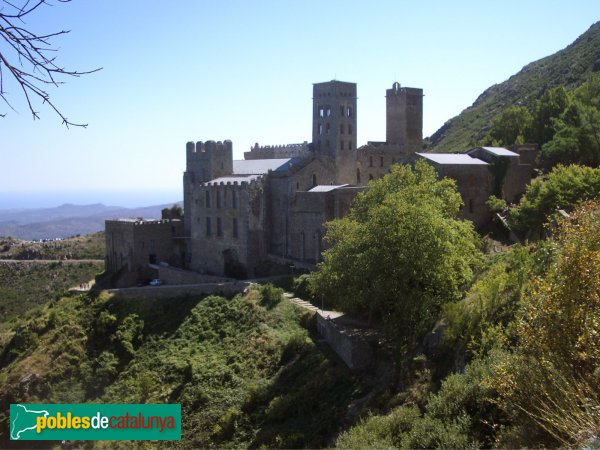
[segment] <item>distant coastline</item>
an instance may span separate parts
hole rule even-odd
[[[28,191],[13,192],[9,191],[0,191],[0,210],[15,209],[51,208],[65,204],[88,205],[101,203],[108,206],[117,206],[130,208],[173,203],[181,201],[183,195],[182,190],[169,189],[161,190],[62,190]]]

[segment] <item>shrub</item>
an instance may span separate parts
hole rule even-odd
[[[284,290],[276,287],[271,284],[267,284],[260,287],[261,300],[260,303],[268,309],[272,309],[279,304],[283,297]]]

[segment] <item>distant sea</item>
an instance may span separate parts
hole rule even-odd
[[[178,190],[148,190],[140,191],[124,190],[114,191],[106,190],[56,191],[52,190],[42,191],[0,192],[0,209],[37,208],[50,208],[66,204],[87,205],[101,203],[107,206],[118,206],[130,208],[166,204],[182,201],[183,197],[182,189]]]

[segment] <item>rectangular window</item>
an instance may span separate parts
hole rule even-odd
[[[343,150],[344,150],[344,141],[340,141],[340,149]]]
[[[353,132],[352,125],[348,125],[348,134],[350,134],[350,136]]]
[[[233,209],[237,209],[238,207],[238,196],[237,191],[233,190],[232,193],[232,205]]]
[[[380,157],[380,167],[383,167],[384,165],[384,158],[382,157]]]
[[[205,192],[205,202],[206,208],[211,208],[211,194],[209,190],[208,190],[206,191]]]
[[[340,124],[340,134],[344,134],[344,124]]]
[[[232,226],[233,232],[233,236],[234,238],[238,238],[238,220],[237,218],[233,218],[233,222]]]
[[[330,125],[328,122],[326,125],[326,134],[329,134],[330,130]]]
[[[219,217],[215,220],[217,220],[217,235],[218,237],[222,237],[223,236],[222,229],[222,221],[220,217]]]
[[[212,228],[211,219],[212,218],[208,217],[206,219],[206,236],[209,237],[212,235]]]
[[[218,190],[216,192],[216,207],[220,209],[221,207],[221,192],[222,191]]]

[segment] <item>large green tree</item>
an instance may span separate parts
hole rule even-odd
[[[442,304],[462,297],[462,286],[471,279],[473,266],[479,258],[478,239],[471,223],[457,218],[462,202],[454,181],[446,178],[439,181],[433,168],[421,160],[414,166],[393,166],[390,174],[369,184],[368,188],[357,197],[348,215],[342,219],[329,222],[325,238],[331,246],[325,253],[319,271],[312,275],[312,287],[316,294],[323,297],[335,307],[349,313],[368,316],[373,319],[379,319],[404,343],[408,343],[422,334],[438,316]]]

